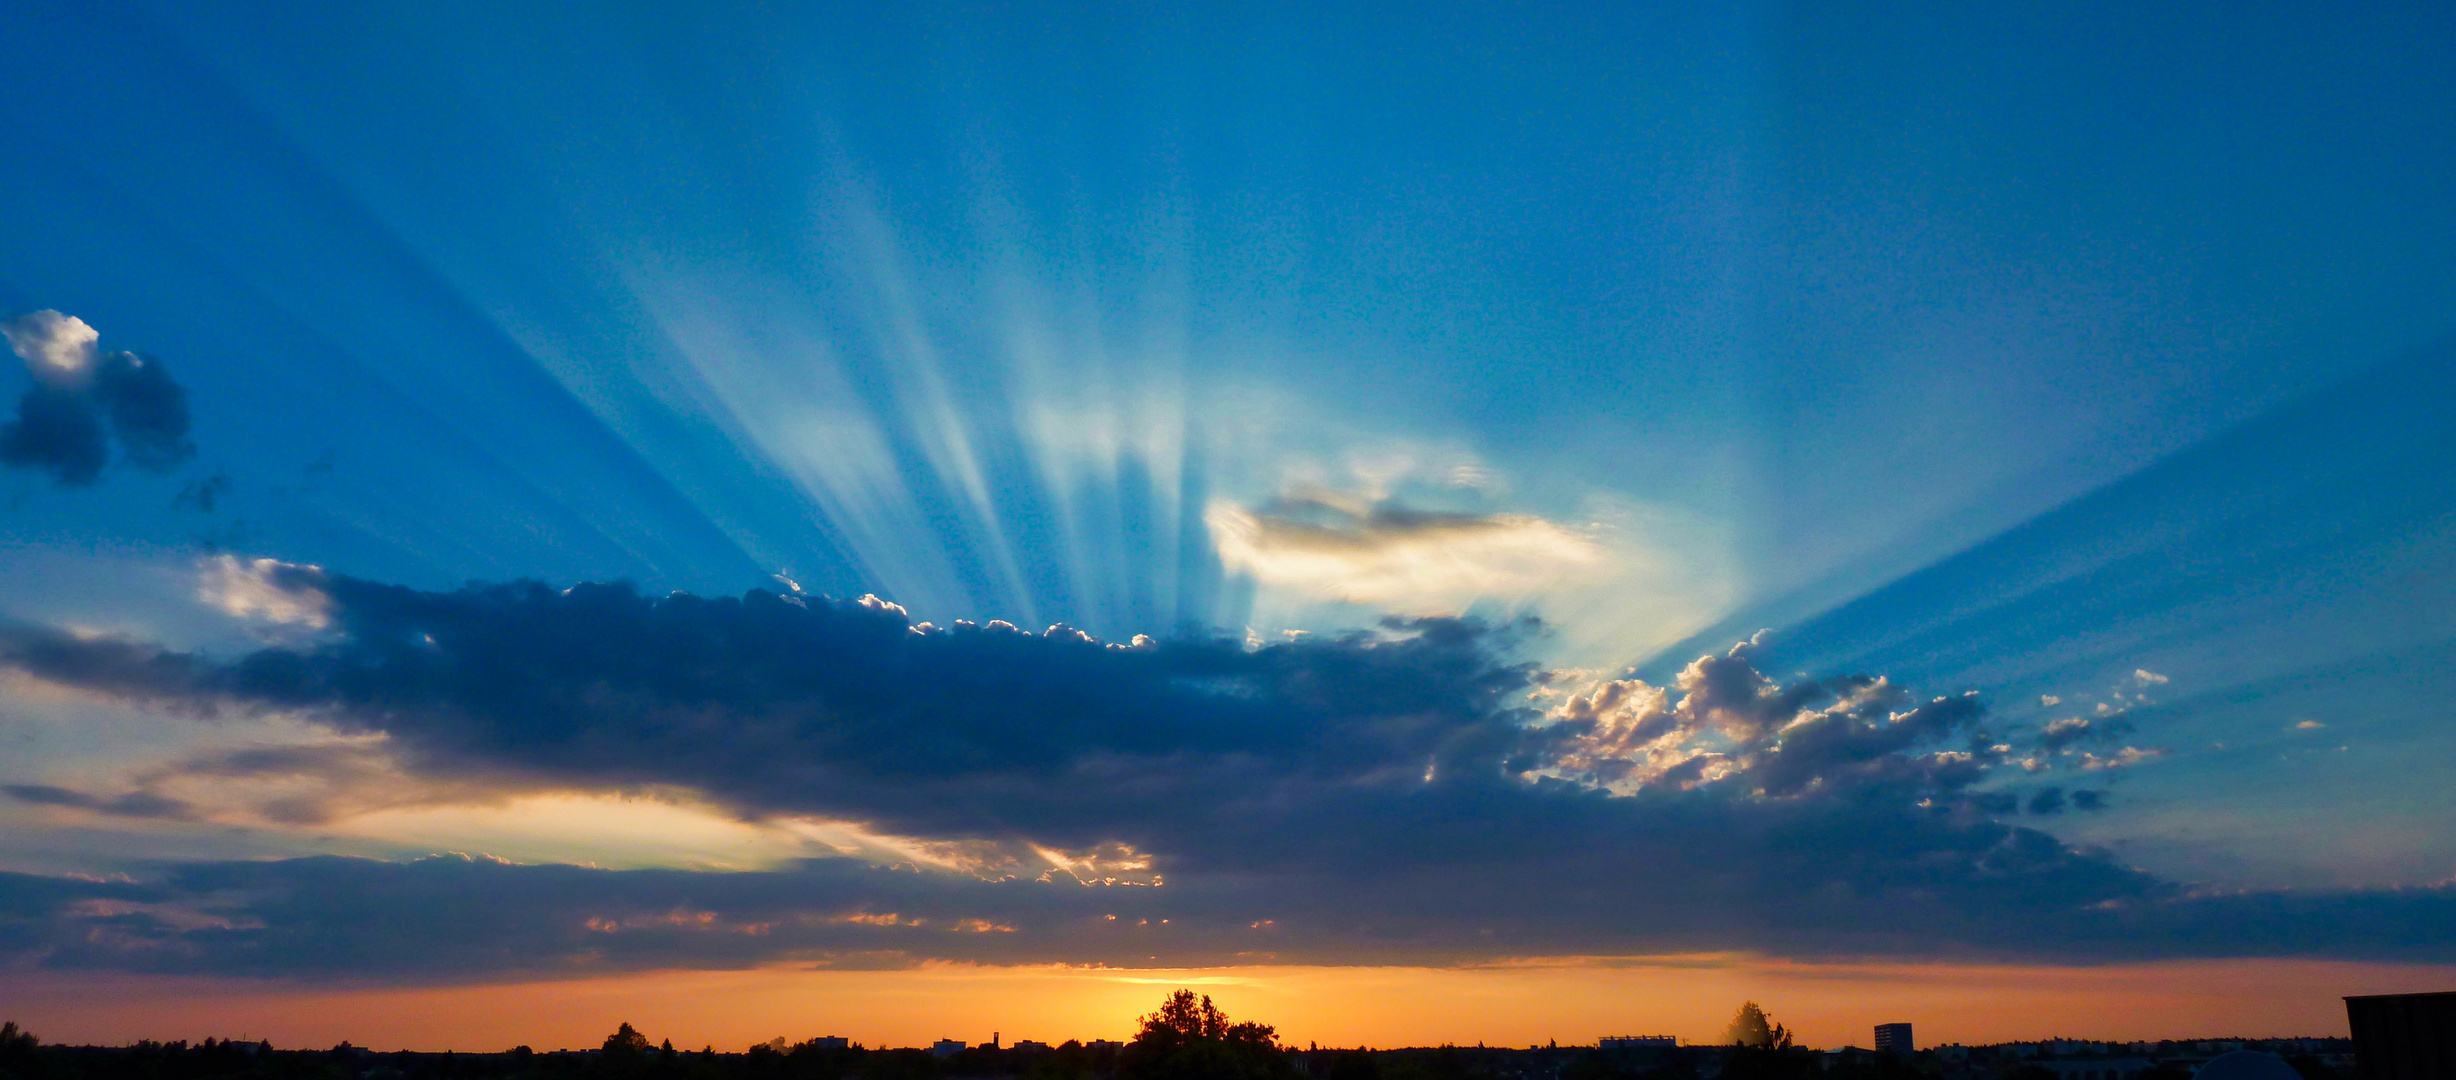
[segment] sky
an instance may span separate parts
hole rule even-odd
[[[1749,996],[1824,1046],[1908,1017],[1923,1040],[2343,1033],[2340,994],[2456,986],[2456,305],[2456,11],[2441,5],[1303,5],[348,4],[334,7],[29,1],[0,81],[0,320],[0,1010],[56,1040],[237,1036],[441,1049],[590,1044],[623,1018],[679,1043],[1117,1035],[1172,985],[1214,986],[1227,1009],[1321,1043],[1576,1042],[1627,1029],[1705,1039]]]

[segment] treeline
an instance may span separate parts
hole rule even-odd
[[[1520,1049],[1451,1046],[1392,1050],[1296,1048],[1281,1045],[1271,1025],[1232,1021],[1207,998],[1181,989],[1168,997],[1129,1043],[1017,1048],[971,1047],[945,1056],[918,1049],[870,1049],[836,1040],[776,1041],[740,1053],[679,1049],[623,1023],[595,1050],[536,1052],[524,1046],[500,1053],[376,1052],[343,1044],[327,1050],[280,1050],[260,1041],[143,1042],[123,1047],[45,1045],[12,1022],[0,1026],[0,1080],[1660,1080],[2056,1080],[2055,1073],[2034,1063],[2006,1060],[1946,1062],[1930,1051],[1905,1058],[1864,1051],[1827,1055],[1795,1046],[1788,1031],[1751,1002],[1737,1014],[1722,1046],[1560,1047]],[[2346,1080],[2312,1057],[2288,1057],[2304,1080]],[[2134,1080],[2189,1080],[2190,1071],[2170,1061],[2149,1070]]]
[[[815,1040],[796,1045],[765,1044],[743,1052],[677,1049],[669,1042],[650,1046],[626,1023],[598,1049],[538,1052],[524,1046],[497,1053],[374,1051],[344,1043],[329,1049],[278,1049],[264,1042],[207,1039],[200,1043],[143,1041],[120,1047],[46,1045],[8,1023],[0,1040],[0,1080],[948,1080],[955,1077],[1029,1077],[1033,1080],[1101,1080],[1118,1076],[1116,1047],[1091,1048],[1075,1043],[1037,1053],[972,1049],[942,1058],[925,1050],[824,1046]]]
[[[344,1044],[328,1049],[277,1049],[266,1043],[208,1039],[200,1043],[146,1041],[121,1047],[43,1045],[11,1024],[0,1032],[0,1080],[983,1080],[1613,1080],[1786,1080],[1816,1073],[1815,1055],[1771,1048],[1694,1047],[1607,1052],[1585,1047],[1538,1049],[1455,1047],[1383,1050],[1283,1047],[1268,1024],[1232,1023],[1206,999],[1182,992],[1171,997],[1130,1043],[1022,1048],[972,1047],[943,1057],[920,1049],[873,1049],[813,1040],[791,1045],[780,1040],[739,1053],[681,1049],[650,1039],[626,1023],[594,1050],[537,1052],[524,1047],[496,1053],[379,1052]],[[1823,1074],[1817,1080],[1919,1080],[1908,1067],[1889,1062]]]
[[[1071,1042],[1051,1048],[969,1048],[943,1057],[926,1050],[775,1042],[740,1052],[678,1049],[667,1042],[652,1044],[627,1023],[595,1050],[537,1052],[525,1047],[494,1053],[379,1052],[344,1044],[328,1049],[277,1049],[267,1043],[208,1039],[200,1043],[146,1041],[118,1047],[45,1045],[11,1026],[0,1054],[0,1080],[976,1080],[981,1077],[1020,1080],[1613,1080],[1646,1072],[1655,1080],[1676,1080],[1692,1070],[1656,1074],[1657,1061],[1640,1062],[1581,1048],[1536,1051],[1470,1047],[1389,1050],[1285,1048],[1267,1031],[1208,1021],[1196,1004],[1192,1028],[1119,1045]]]
[[[669,1040],[657,1044],[625,1022],[595,1050],[536,1052],[525,1046],[498,1053],[374,1052],[344,1043],[328,1050],[281,1050],[267,1043],[207,1039],[200,1043],[144,1041],[124,1047],[46,1045],[11,1021],[0,1027],[0,1080],[943,1080],[1000,1077],[1022,1080],[1299,1080],[1294,1064],[1268,1024],[1233,1023],[1206,998],[1181,990],[1163,1002],[1131,1043],[1024,1049],[976,1047],[945,1055],[917,1049],[869,1049],[832,1040],[763,1044],[743,1053],[677,1049]]]

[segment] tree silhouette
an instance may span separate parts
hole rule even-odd
[[[0,1024],[0,1077],[32,1077],[37,1070],[40,1041],[33,1033],[21,1029],[14,1020]]]
[[[623,1022],[603,1043],[598,1063],[602,1069],[613,1072],[630,1072],[644,1069],[655,1049],[646,1036],[627,1022]]]
[[[1774,1022],[1757,1003],[1748,1000],[1739,1008],[1726,1032],[1726,1040],[1731,1046],[1723,1062],[1722,1080],[1805,1080],[1820,1071],[1816,1055],[1794,1048],[1792,1034],[1783,1025]]]
[[[1119,1080],[1283,1080],[1294,1075],[1294,1068],[1278,1047],[1273,1026],[1252,1022],[1234,1023],[1206,997],[1182,988],[1170,995],[1156,1012],[1141,1019],[1141,1031],[1118,1055]]]
[[[603,1052],[610,1055],[642,1056],[652,1048],[646,1036],[627,1022],[622,1022],[616,1031],[607,1036],[602,1048]]]
[[[1735,1014],[1726,1031],[1725,1042],[1729,1045],[1765,1049],[1789,1049],[1792,1044],[1791,1033],[1781,1025],[1774,1023],[1759,1005],[1752,1000],[1744,1002]]]

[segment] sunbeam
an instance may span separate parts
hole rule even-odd
[[[79,1031],[269,1015],[319,986],[342,1020],[476,986],[506,1001],[548,986],[625,1003],[717,984],[762,1020],[796,993],[946,1000],[1076,1022],[1162,980],[1302,1006],[1325,1038],[1554,1038],[1544,1008],[1598,1031],[1678,1015],[1680,980],[1744,1001],[1781,989],[1800,1032],[1865,1033],[1864,1001],[1900,1001],[1994,1038],[2085,993],[2172,1017],[2344,1015],[2316,989],[2400,988],[2456,958],[2456,798],[2443,780],[2456,675],[2456,110],[2456,10],[1897,8],[1019,5],[365,3],[302,8],[31,0],[11,7],[0,284],[0,970],[0,1006],[65,1017],[107,985],[133,1003]],[[1383,984],[1448,994],[1446,1028],[1341,996]],[[1493,1073],[1599,1078],[1634,1060],[1551,1056]],[[676,1030],[753,1035],[692,1003]],[[1652,994],[1639,1016],[1553,998]],[[464,1008],[456,1032],[512,1030]]]

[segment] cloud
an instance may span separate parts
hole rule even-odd
[[[194,456],[186,394],[157,359],[130,352],[100,353],[98,331],[78,318],[44,309],[0,325],[34,382],[20,399],[16,417],[0,427],[0,464],[48,472],[64,487],[94,484],[111,458],[105,423],[127,462],[150,471],[169,471]]]
[[[1673,711],[1669,690],[1650,686],[1642,680],[1601,680],[1581,694],[1571,694],[1552,714],[1570,734],[1552,765],[1564,775],[1607,784],[1633,779],[1649,781],[1688,758],[1679,744],[1681,737],[1691,731]]]
[[[0,790],[15,799],[34,804],[66,807],[124,816],[184,820],[194,817],[192,810],[184,804],[151,792],[137,791],[114,797],[100,797],[70,789],[45,785],[4,785]]]
[[[2068,717],[2049,722],[2038,732],[2038,744],[2044,751],[2070,753],[2072,747],[2085,744],[2107,744],[2131,734],[2136,730],[2136,725],[2124,715],[2114,710],[2107,710],[2107,714],[2096,718]]]
[[[1776,682],[1754,667],[1752,642],[1692,662],[1668,688],[1617,678],[1579,685],[1548,712],[1528,705],[1565,678],[1512,659],[1540,626],[1445,618],[1394,620],[1378,631],[1259,644],[1200,638],[1106,644],[1057,626],[1037,635],[1001,625],[926,628],[892,605],[809,596],[645,597],[622,585],[501,584],[430,593],[303,568],[232,562],[236,581],[321,606],[325,630],[226,659],[36,626],[0,627],[0,665],[56,684],[190,712],[275,711],[315,720],[382,753],[381,769],[480,797],[511,790],[684,790],[746,820],[843,820],[879,839],[867,858],[822,860],[766,874],[609,874],[559,867],[331,862],[197,864],[124,890],[7,878],[0,943],[53,965],[336,974],[335,964],[406,972],[943,959],[1127,963],[1475,961],[1517,956],[1740,948],[1794,955],[2081,956],[2448,948],[2447,898],[2342,897],[2230,909],[2094,851],[1998,819],[2019,806],[1991,779],[2012,751],[1983,737],[1976,697],[1919,695],[1874,675]],[[292,816],[310,823],[362,808],[339,797],[373,766],[331,749],[195,760],[104,794],[26,787],[18,799],[105,813],[143,812],[132,795],[211,807],[215,783],[325,776]],[[66,906],[81,896],[185,907],[261,928],[214,941],[122,911],[105,932]],[[2393,908],[2421,935],[2390,946],[2331,918]],[[1172,938],[1100,937],[1146,918]],[[1012,933],[955,933],[968,919]]]
[[[218,503],[232,494],[234,487],[233,479],[225,472],[217,472],[209,476],[186,484],[174,499],[173,509],[192,509],[201,513],[210,514],[216,511]]]
[[[2258,954],[2442,962],[2456,955],[2456,888],[2446,887],[2337,893],[2270,892],[2119,900],[2080,910],[1987,920],[1894,897],[1857,898],[1826,880],[1806,889],[1751,877],[1757,892],[1723,896],[1730,906],[1705,912],[1683,909],[1696,890],[1637,887],[1601,905],[1560,887],[1536,919],[1526,898],[1507,908],[1484,882],[1405,882],[1363,899],[1303,881],[1221,881],[1153,888],[1011,878],[998,880],[824,858],[764,872],[618,871],[450,854],[401,863],[331,857],[185,864],[136,881],[0,873],[0,958],[39,967],[321,979],[447,981],[681,968],[740,968],[781,962],[820,967],[905,967],[931,962],[1095,964],[1118,968],[1277,963],[1459,963],[1542,955],[1627,955],[1708,941],[1723,949],[1782,951],[1801,941],[1800,914],[1860,921],[1828,938],[1968,959],[1956,943],[1983,929],[2014,952],[2106,961]],[[2004,843],[1989,851],[1991,869],[2019,876],[2043,849]],[[1619,888],[1634,880],[1574,883]]]
[[[1507,479],[1461,454],[1406,447],[1383,454],[1350,453],[1339,465],[1300,460],[1280,468],[1276,492],[1254,498],[1215,498],[1202,507],[1210,546],[1237,594],[1251,596],[1247,619],[1267,632],[1284,626],[1316,630],[1356,624],[1356,605],[1399,614],[1540,614],[1552,634],[1547,652],[1567,664],[1604,667],[1656,652],[1689,635],[1734,601],[1744,571],[1735,561],[1723,522],[1604,491],[1587,491],[1573,507],[1553,506],[1536,511],[1511,504]]]
[[[104,406],[125,457],[137,467],[158,472],[171,470],[195,455],[195,448],[187,437],[191,422],[184,389],[176,384],[159,361],[137,353],[123,352],[106,355],[97,367],[93,396]]]
[[[2164,750],[2126,746],[2106,757],[2086,753],[2082,755],[2084,769],[2097,770],[2128,767],[2163,755]]]
[[[0,324],[0,333],[4,333],[14,353],[27,364],[28,371],[40,384],[62,390],[81,391],[92,383],[97,359],[99,332],[80,319],[50,310],[40,310]]]
[[[1553,714],[1563,730],[1575,733],[1563,766],[1601,782],[1630,776],[1647,782],[1676,776],[1753,786],[1759,795],[1788,796],[1819,788],[1863,788],[1905,784],[1938,792],[1957,792],[1975,783],[2003,751],[1973,742],[1967,749],[1943,750],[1941,744],[1976,721],[1982,711],[1973,695],[1918,702],[1883,678],[1851,678],[1778,684],[1758,673],[1749,657],[1759,640],[1752,638],[1721,656],[1701,657],[1674,680],[1679,699],[1638,681],[1606,681],[1585,696],[1573,696]]]
[[[1231,569],[1249,572],[1265,583],[1292,587],[1319,598],[1371,604],[1406,603],[1460,604],[1478,597],[1522,595],[1556,588],[1569,579],[1592,576],[1608,568],[1608,551],[1593,538],[1579,530],[1529,515],[1445,513],[1411,509],[1391,500],[1365,502],[1320,491],[1284,496],[1258,511],[1215,499],[1205,515],[1219,557]]]
[[[200,566],[198,599],[236,618],[259,618],[275,624],[324,629],[329,623],[331,600],[316,586],[323,576],[320,567],[292,564],[270,559],[244,561],[226,554],[205,559]]]
[[[0,464],[49,472],[63,486],[80,486],[94,483],[109,460],[109,448],[103,426],[86,395],[37,384],[21,397],[16,418],[0,425]]]
[[[48,785],[0,786],[0,791],[21,801],[121,817],[207,822],[244,826],[324,826],[339,820],[387,810],[496,801],[521,790],[517,780],[470,772],[451,776],[413,775],[403,770],[382,737],[366,737],[299,744],[254,745],[202,752],[136,771],[116,794],[102,794]]]
[[[2042,743],[2048,750],[2058,749],[2073,742],[2089,737],[2092,732],[2092,721],[2078,717],[2055,720],[2046,725],[2041,734]]]
[[[1381,635],[1307,638],[1250,651],[1237,642],[1198,640],[1113,649],[1061,628],[1037,636],[997,623],[921,632],[894,606],[753,593],[741,598],[641,597],[626,587],[507,585],[431,594],[290,568],[233,563],[223,597],[251,611],[276,603],[253,590],[287,594],[301,611],[330,603],[331,638],[220,662],[128,641],[23,626],[0,634],[0,662],[57,682],[198,712],[237,708],[293,711],[322,718],[344,733],[387,735],[412,767],[440,773],[483,766],[573,785],[680,784],[705,790],[749,813],[810,813],[872,821],[903,834],[976,836],[998,821],[1052,846],[1079,849],[1154,833],[1186,800],[1229,800],[1284,784],[1379,783],[1443,758],[1494,773],[1526,734],[1508,703],[1532,678],[1525,667],[1498,662],[1491,651],[1517,632],[1452,620],[1400,622]]]

